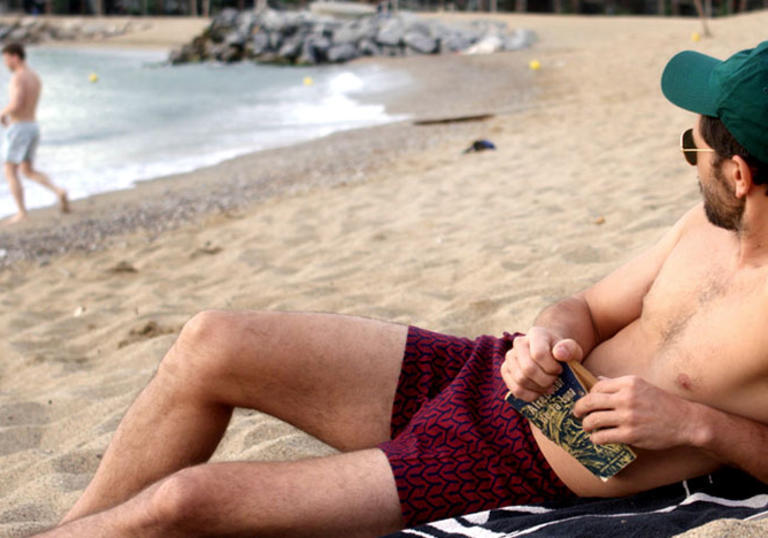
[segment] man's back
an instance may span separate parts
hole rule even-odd
[[[40,80],[36,73],[27,67],[15,71],[10,81],[11,93],[18,92],[19,100],[19,108],[9,115],[11,123],[36,121],[36,110],[39,99],[41,93],[42,85]]]

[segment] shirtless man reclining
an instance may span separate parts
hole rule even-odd
[[[661,80],[664,93],[674,103],[701,115],[682,138],[684,157],[696,167],[704,202],[688,211],[656,245],[588,289],[544,309],[526,335],[483,336],[474,341],[376,321],[324,314],[204,312],[189,320],[152,379],[125,415],[90,485],[51,536],[375,536],[430,520],[503,505],[588,496],[623,496],[711,472],[724,464],[736,466],[768,482],[768,464],[762,453],[768,439],[768,251],[768,41],[723,62],[694,52],[682,52],[670,61]],[[621,442],[635,446],[639,459],[605,483],[532,428],[503,399],[507,390],[528,401],[549,390],[566,359],[580,360],[601,379],[575,410],[596,443]],[[341,454],[303,461],[206,463],[222,437],[235,407],[253,408],[281,418],[339,449]]]

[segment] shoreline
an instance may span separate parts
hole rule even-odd
[[[459,123],[451,125],[417,126],[412,123],[420,119],[491,113],[504,115],[531,105],[534,78],[520,66],[500,74],[492,71],[495,63],[479,57],[424,57],[360,60],[357,65],[373,64],[407,72],[412,84],[392,91],[351,97],[364,104],[383,103],[389,116],[412,116],[405,120],[359,128],[341,130],[315,139],[251,152],[187,172],[138,181],[132,188],[99,193],[71,201],[73,213],[62,216],[54,205],[30,210],[28,222],[0,229],[0,271],[26,260],[44,262],[50,257],[73,251],[103,250],[116,236],[144,229],[151,236],[217,213],[240,210],[272,197],[323,186],[361,181],[370,172],[406,155],[427,150],[443,139],[453,138],[459,152],[484,133],[484,122]],[[443,87],[457,86],[462,78],[484,78],[485,89],[465,88],[449,95],[438,96]],[[502,95],[504,88],[514,88],[512,96]],[[332,151],[343,157],[329,160],[328,156]],[[524,66],[528,61],[521,58],[519,63]],[[355,170],[351,178],[346,171]],[[504,53],[515,56],[521,52]]]
[[[440,18],[452,23],[483,19],[505,21],[510,28],[528,28],[537,33],[538,39],[530,49],[482,56],[439,55],[402,58],[373,58],[354,61],[358,65],[370,63],[407,71],[413,80],[413,87],[390,93],[353,98],[363,103],[384,104],[388,115],[411,115],[403,124],[422,119],[488,113],[499,115],[515,113],[532,104],[537,77],[526,69],[529,60],[553,52],[550,47],[574,47],[585,40],[602,40],[603,36],[575,34],[576,40],[563,40],[559,30],[563,27],[593,23],[630,28],[637,23],[678,27],[684,24],[696,27],[699,20],[682,17],[555,15],[551,14],[455,13],[420,13],[424,18]],[[214,168],[220,166],[225,175],[229,166],[234,166],[241,175],[248,172],[238,166],[239,160],[294,146],[300,147],[346,131],[342,130],[317,139],[247,153],[186,172],[136,181],[132,188],[96,194],[75,201],[73,207],[82,207],[87,213],[63,218],[51,206],[31,210],[29,222],[10,229],[0,228],[0,272],[21,260],[45,260],[51,256],[76,250],[90,251],[102,248],[110,237],[144,228],[150,233],[156,234],[217,211],[242,208],[244,204],[231,200],[230,194],[221,195],[229,202],[222,204],[204,204],[193,194],[191,204],[174,213],[180,220],[167,226],[159,226],[159,209],[138,207],[137,201],[142,195],[133,191],[144,188],[148,197],[169,192],[185,197],[184,189],[177,185],[159,191],[148,186],[157,181],[171,184],[195,178],[197,173],[209,179]],[[187,42],[210,22],[202,17],[99,17],[96,22],[145,21],[152,24],[152,28],[102,40],[44,42],[35,46],[58,48],[91,49],[161,50]],[[100,204],[115,204],[122,198],[131,206],[115,226],[106,223],[102,230],[92,222],[93,212],[98,216]],[[467,79],[493,81],[492,87],[474,96],[474,88],[464,88],[463,95],[445,96],[441,93],[445,86],[456,85]],[[531,86],[520,90],[530,92],[518,102],[502,102],[500,85],[505,82],[511,87],[519,86],[516,76]],[[75,227],[72,237],[48,234],[41,230],[52,224]],[[499,76],[496,67],[505,68],[510,63],[502,58],[507,55],[520,57],[510,77]],[[293,184],[271,190],[269,197],[301,188]],[[364,137],[377,138],[367,130],[394,125],[398,122],[350,130],[365,132]],[[451,75],[449,64],[455,61],[463,62],[465,71]],[[473,126],[453,125],[450,130],[459,131],[464,127],[467,134],[474,133]],[[53,16],[59,20],[83,20],[83,17]],[[246,204],[264,200],[264,195],[247,199]],[[28,232],[25,238],[14,237],[16,230]],[[351,136],[349,142],[338,140],[342,144],[355,143],[359,138]],[[443,63],[442,69],[435,72],[434,65]],[[438,125],[430,136],[443,131]],[[84,221],[88,221],[86,231],[81,228]],[[420,151],[415,146],[405,151]],[[415,132],[422,133],[427,131],[422,127]],[[453,110],[459,102],[460,112]],[[483,132],[482,126],[476,126],[479,133]]]

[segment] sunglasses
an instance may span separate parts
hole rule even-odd
[[[693,129],[689,128],[681,133],[680,140],[680,149],[685,159],[690,165],[695,166],[697,163],[697,152],[714,152],[715,150],[710,148],[702,149],[696,147],[693,135]]]

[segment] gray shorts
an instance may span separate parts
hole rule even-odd
[[[10,163],[19,164],[24,161],[33,162],[40,137],[39,125],[35,122],[18,122],[12,124],[5,129],[3,148],[3,161]]]

